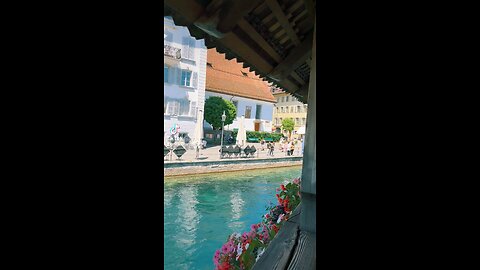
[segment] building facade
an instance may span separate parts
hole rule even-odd
[[[234,59],[230,60],[225,59],[224,54],[220,54],[214,49],[209,49],[207,53],[206,90],[205,98],[212,96],[218,96],[233,102],[237,109],[237,117],[232,124],[225,126],[225,130],[231,130],[238,129],[241,116],[245,116],[245,129],[248,131],[261,131],[272,132],[272,118],[274,106],[276,101],[271,92],[268,83],[264,81],[255,74]],[[213,128],[205,121],[204,125],[205,131]]]
[[[176,26],[170,17],[164,17],[164,130],[164,140],[170,136],[170,129],[176,128],[181,138],[187,136],[194,140],[195,127],[198,117],[199,112],[203,113],[205,94],[205,81],[207,50],[203,40],[197,40],[191,37],[187,28]]]
[[[287,118],[292,118],[295,123],[295,127],[292,133],[292,138],[301,138],[305,132],[306,121],[307,117],[307,105],[299,101],[294,97],[278,88],[272,87],[271,91],[277,102],[273,111],[273,126],[275,131],[281,133],[288,135],[285,131],[282,130],[282,121]]]

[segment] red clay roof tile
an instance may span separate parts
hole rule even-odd
[[[234,59],[230,60],[226,59],[224,54],[218,53],[215,48],[207,50],[207,62],[206,83],[206,91],[208,91],[237,96],[270,102],[277,102],[270,90],[269,84],[254,73],[245,68]]]

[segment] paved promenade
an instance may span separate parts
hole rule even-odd
[[[302,157],[301,149],[301,145],[297,145],[293,155],[291,156],[287,156],[286,153],[278,149],[278,143],[273,153],[273,157],[268,155],[268,152],[265,144],[265,149],[263,152],[260,143],[250,143],[246,145],[252,146],[253,144],[257,150],[255,157],[243,158],[228,158],[220,159],[220,146],[215,146],[200,150],[199,159],[196,159],[196,154],[195,150],[188,150],[179,160],[173,153],[170,162],[170,153],[165,157],[164,162],[165,164],[169,163],[184,162],[212,161],[231,160],[236,160],[240,161],[242,160],[265,159],[274,159],[292,157]]]

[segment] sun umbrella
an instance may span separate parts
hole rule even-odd
[[[193,140],[195,145],[199,145],[200,146],[202,142],[201,141],[203,137],[203,110],[199,109],[201,110],[198,110],[196,126],[195,125],[194,138]]]
[[[246,144],[246,139],[247,141],[246,134],[246,133],[244,121],[244,116],[242,116],[240,120],[239,127],[236,140],[236,144],[240,146],[242,146]]]
[[[297,132],[297,134],[302,135],[306,134],[305,133],[305,126],[303,126],[299,128]]]

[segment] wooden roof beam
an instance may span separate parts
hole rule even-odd
[[[313,40],[313,33],[310,33],[301,44],[294,48],[289,55],[285,58],[283,62],[278,65],[269,75],[269,76],[278,81],[282,80],[288,76],[297,68],[305,62],[311,56]]]
[[[300,43],[300,41],[294,30],[292,26],[288,20],[282,9],[276,0],[266,0],[266,2],[269,7],[275,15],[275,16],[287,33],[292,41],[293,41],[295,45],[301,44]]]
[[[244,32],[248,33],[253,40],[264,50],[278,63],[282,62],[282,58],[271,46],[246,20],[242,18],[239,22],[238,25]]]
[[[221,38],[235,27],[240,20],[261,3],[261,0],[245,1],[227,1],[215,0],[208,5],[203,15],[195,21],[194,25],[207,32],[211,35],[217,38]]]

